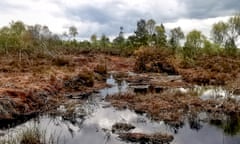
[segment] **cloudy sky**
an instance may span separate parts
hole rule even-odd
[[[167,29],[169,29],[180,26],[184,31],[186,33],[193,29],[197,29],[203,31],[205,35],[209,35],[209,31],[212,24],[220,20],[226,21],[230,16],[236,12],[240,11],[240,4],[239,0],[164,0],[0,0],[0,26],[7,25],[11,21],[20,20],[29,25],[40,24],[49,26],[50,30],[60,34],[67,30],[68,26],[75,25],[78,29],[79,37],[83,39],[88,38],[95,33],[99,36],[104,33],[109,36],[113,36],[119,34],[119,27],[123,25],[125,33],[132,33],[136,28],[136,23],[140,18],[148,19],[153,18],[158,24],[163,23]]]

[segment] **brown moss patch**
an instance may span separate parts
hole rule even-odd
[[[172,135],[158,133],[152,134],[135,133],[123,133],[118,136],[123,140],[130,142],[144,143],[148,143],[161,144],[170,143],[174,139]]]

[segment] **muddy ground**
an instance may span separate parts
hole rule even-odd
[[[88,95],[97,90],[106,86],[105,80],[108,73],[113,74],[116,79],[120,81],[125,80],[130,83],[130,86],[134,87],[135,92],[140,92],[145,94],[125,94],[117,97],[113,96],[108,98],[114,106],[121,108],[128,107],[142,113],[148,113],[154,120],[163,120],[173,124],[182,122],[186,113],[196,113],[200,112],[221,113],[231,114],[240,112],[238,103],[230,100],[219,103],[216,101],[204,101],[197,97],[194,97],[189,94],[176,92],[172,93],[167,92],[169,89],[178,88],[190,88],[195,84],[208,84],[227,85],[229,89],[237,93],[239,81],[238,69],[239,61],[226,58],[222,59],[219,57],[209,59],[210,64],[205,63],[200,60],[196,62],[198,66],[190,67],[185,67],[179,63],[167,58],[156,57],[160,61],[151,61],[152,58],[143,59],[139,57],[133,57],[129,58],[89,52],[80,54],[49,57],[44,57],[30,58],[26,57],[21,59],[17,56],[6,56],[0,58],[0,121],[6,121],[18,119],[23,116],[33,116],[36,114],[48,111],[57,107],[68,99],[83,99],[88,97]],[[139,65],[143,66],[142,72],[147,71],[147,73],[137,74],[133,73]],[[159,73],[150,73],[149,70],[154,71]],[[219,61],[225,65],[219,66]],[[233,73],[230,69],[234,69]],[[175,74],[170,76],[168,74]]]
[[[208,59],[210,63],[204,63],[203,59],[196,60],[194,66],[186,65],[172,57],[149,57],[145,58],[136,56],[129,58],[89,52],[74,55],[70,55],[47,57],[40,57],[34,58],[26,57],[19,60],[19,56],[6,56],[0,58],[0,127],[4,129],[6,125],[30,118],[43,113],[56,114],[62,104],[67,110],[63,117],[65,119],[71,119],[74,114],[75,105],[82,105],[91,94],[104,87],[111,87],[111,85],[106,85],[106,78],[110,75],[119,83],[126,81],[129,88],[134,90],[130,92],[107,96],[106,100],[110,102],[113,106],[119,109],[130,109],[140,114],[147,114],[147,116],[155,121],[163,121],[167,124],[176,128],[181,127],[186,119],[191,119],[194,121],[200,113],[208,114],[208,121],[218,121],[222,119],[222,116],[240,116],[240,106],[235,99],[227,98],[223,101],[218,101],[213,99],[203,100],[191,91],[186,91],[186,89],[190,89],[196,85],[220,85],[225,87],[230,93],[240,95],[239,83],[240,84],[239,68],[240,64],[238,60],[234,60],[230,58],[214,57]],[[112,132],[117,134],[122,140],[130,142],[149,143],[168,143],[173,140],[173,136],[168,134],[156,133],[152,134],[136,133],[130,131],[135,127],[130,124],[120,123],[116,123],[112,128]],[[77,103],[73,100],[78,99]]]

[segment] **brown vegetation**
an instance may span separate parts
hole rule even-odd
[[[191,94],[183,93],[176,91],[175,92],[168,90],[161,93],[157,94],[148,93],[150,94],[136,94],[128,93],[114,96],[110,96],[106,99],[111,102],[113,106],[117,107],[121,109],[128,108],[132,109],[139,113],[147,113],[152,119],[157,120],[162,120],[169,124],[179,124],[183,122],[186,115],[189,114],[196,114],[200,112],[206,112],[210,114],[220,113],[227,114],[240,113],[240,107],[235,100],[227,100],[223,102],[219,102],[214,100],[205,100],[207,101],[202,100],[198,97],[192,96]]]
[[[119,132],[124,131],[128,131],[135,128],[136,127],[130,124],[122,123],[115,123],[112,127],[112,132]]]
[[[134,70],[138,72],[156,72],[172,74],[177,74],[176,68],[171,60],[173,59],[173,56],[168,50],[164,49],[159,50],[158,48],[144,48],[144,47],[135,51],[136,62],[135,65]]]
[[[202,56],[195,60],[195,62],[194,66],[188,66],[188,68],[187,68],[183,65],[180,67],[179,72],[184,78],[187,82],[191,82],[199,84],[206,84],[219,85],[223,85],[227,83],[228,81],[232,81],[237,78],[238,75],[237,75],[240,71],[240,60],[235,58],[220,56]]]
[[[147,135],[149,134],[135,133],[123,133],[119,135],[120,138],[126,141],[132,142],[143,143],[161,144],[170,143],[174,139],[172,135],[163,134],[159,133],[151,134]]]
[[[22,57],[20,61],[15,55],[0,57],[0,120],[20,118],[18,116],[30,115],[57,107],[66,97],[64,97],[65,93],[74,92],[90,92],[105,86],[105,82],[106,72],[106,68],[102,66],[105,60],[107,63],[108,70],[118,70],[127,71],[132,63],[129,62],[125,64],[125,68],[121,68],[123,62],[129,61],[128,58],[117,58],[113,56],[107,56],[102,54],[98,54],[86,53],[88,54],[68,55],[62,55],[51,57]]]
[[[240,60],[236,58],[229,57],[223,56],[225,55],[200,56],[194,59],[184,59],[178,56],[175,56],[169,52],[169,50],[163,48],[159,49],[149,48],[141,48],[135,52],[136,59],[135,68],[135,72],[158,72],[170,74],[179,74],[183,76],[183,78],[186,82],[200,84],[209,85],[223,85],[230,81],[234,80],[238,75],[240,71]]]

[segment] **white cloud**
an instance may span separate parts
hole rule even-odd
[[[172,28],[178,26],[180,26],[186,33],[193,29],[197,29],[203,31],[204,34],[208,35],[211,24],[219,20],[226,20],[228,17],[220,17],[216,13],[221,10],[220,8],[224,9],[224,6],[213,8],[211,12],[211,16],[216,18],[209,18],[207,10],[202,14],[197,5],[200,1],[195,4],[195,1],[183,0],[109,0],[34,0],[23,0],[19,1],[13,0],[1,0],[0,3],[0,20],[0,26],[8,25],[9,22],[13,20],[20,20],[29,25],[40,24],[49,26],[50,30],[60,34],[67,30],[66,28],[71,25],[75,25],[78,29],[80,37],[90,37],[93,33],[111,35],[117,35],[119,31],[119,27],[123,26],[126,33],[131,33],[135,30],[137,21],[142,18],[148,19],[153,18],[158,23],[164,22],[166,28]],[[204,10],[206,6],[212,6],[216,0],[212,0],[210,3],[206,1],[201,1]],[[230,0],[225,2],[227,8],[234,6],[232,3],[237,0]],[[196,18],[201,14],[206,16],[202,19],[192,19],[196,13]],[[226,13],[226,9],[221,11]],[[232,7],[231,11],[235,9]],[[235,7],[237,7],[236,3]],[[214,11],[216,9],[217,12]]]
[[[25,0],[24,2],[20,1],[9,0],[8,3],[10,5],[16,6],[21,8],[12,9],[7,13],[1,14],[0,17],[1,21],[0,24],[1,26],[6,25],[13,20],[14,21],[20,20],[29,25],[40,24],[44,25],[48,25],[51,30],[57,33],[61,32],[65,23],[69,22],[69,20],[64,17],[61,13],[61,11],[57,5],[53,3],[45,1],[39,1],[41,0],[36,1],[30,0]]]
[[[226,16],[224,17],[209,18],[203,19],[180,19],[174,22],[166,23],[164,23],[165,28],[168,29],[172,29],[176,27],[181,27],[181,28],[185,34],[186,34],[195,29],[196,30],[200,30],[204,35],[208,37],[210,36],[210,32],[213,24],[220,21],[226,21],[228,20],[230,16]]]

